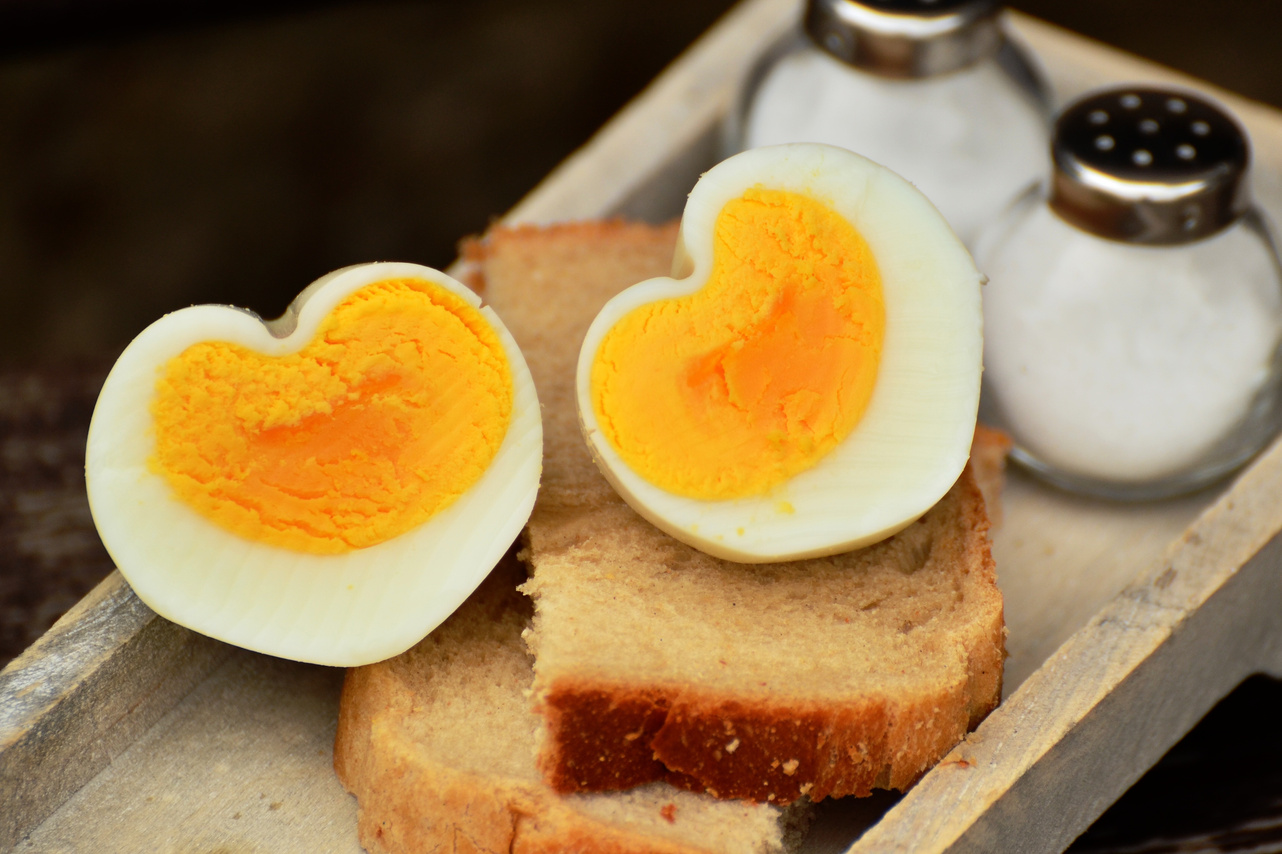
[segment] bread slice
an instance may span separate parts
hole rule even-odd
[[[984,499],[986,512],[992,529],[996,530],[1001,525],[1003,508],[1001,500],[1006,462],[1013,445],[1013,439],[1005,432],[978,423],[971,449],[970,464]]]
[[[655,783],[624,793],[559,796],[543,783],[534,760],[535,720],[526,695],[534,674],[520,634],[529,622],[531,605],[515,588],[525,577],[524,567],[510,554],[454,615],[418,645],[394,659],[348,671],[342,693],[334,764],[341,782],[358,797],[360,842],[372,854],[437,851],[467,852],[621,852],[625,854],[721,854],[796,851],[808,816],[808,805],[784,809],[769,805],[720,800]]]
[[[485,294],[523,349],[544,405],[545,465],[540,495],[528,528],[529,592],[537,610],[527,641],[536,658],[533,702],[543,719],[539,764],[546,780],[559,792],[623,789],[660,779],[722,797],[781,803],[907,787],[998,704],[1005,637],[1001,596],[997,590],[983,499],[969,468],[943,500],[919,521],[888,541],[845,555],[792,563],[744,566],[714,559],[668,537],[630,510],[599,474],[579,433],[573,399],[578,343],[601,305],[621,288],[668,271],[676,230],[616,222],[495,230],[467,253],[483,278]]]

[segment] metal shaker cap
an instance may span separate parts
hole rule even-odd
[[[1053,166],[1049,205],[1062,218],[1081,229],[1105,238],[1134,244],[1165,245],[1185,243],[1214,234],[1237,220],[1251,206],[1246,176],[1250,154],[1246,133],[1228,113],[1205,99],[1184,91],[1128,86],[1092,94],[1065,109],[1056,123],[1052,144]]]
[[[957,70],[998,52],[1005,40],[997,20],[1002,5],[994,0],[808,0],[805,17],[805,30],[817,45],[837,59],[865,71],[888,77],[922,78]]]

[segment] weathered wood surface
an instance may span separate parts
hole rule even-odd
[[[1212,493],[1163,504],[1127,507],[1073,499],[1014,475],[1006,496],[1006,521],[995,542],[1011,633],[1006,704],[946,762],[903,799],[885,798],[827,808],[809,850],[842,851],[871,823],[855,851],[1060,851],[1224,693],[1255,668],[1282,673],[1282,593],[1275,536],[1282,525],[1282,451],[1273,451],[1208,512]],[[354,803],[338,789],[328,765],[337,683],[334,672],[226,650],[151,616],[113,577],[0,677],[0,784],[4,837],[20,850],[317,851],[355,852]],[[734,99],[736,81],[797,16],[797,0],[750,0],[735,11],[510,213],[509,219],[532,222],[624,214],[654,220],[675,217],[693,180],[717,155],[719,121]],[[1091,86],[1117,80],[1192,81],[1027,19],[1014,18],[1015,27],[1040,58],[1061,101]],[[1222,96],[1247,124],[1256,142],[1259,194],[1274,219],[1282,222],[1282,119],[1265,108]]]
[[[1282,676],[1282,537],[1282,448],[1276,446],[1136,580],[1111,601],[1021,684],[1011,697],[857,843],[851,851],[1050,852],[1062,850],[1175,743],[1212,705],[1250,674],[1262,671]]]
[[[0,846],[14,846],[61,804],[127,750],[204,677],[230,648],[161,619],[138,600],[118,573],[113,573],[53,626],[39,641],[0,673]]]
[[[77,792],[61,811],[30,834],[15,850],[51,854],[96,852],[147,852],[151,854],[360,854],[356,833],[356,805],[332,773],[332,748],[342,670],[293,663],[232,649],[215,669],[179,706],[140,736],[134,746]]]

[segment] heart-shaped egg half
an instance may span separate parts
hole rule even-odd
[[[764,562],[837,553],[882,540],[918,518],[947,492],[966,464],[978,406],[982,352],[981,277],[966,250],[928,199],[898,175],[849,151],[824,145],[796,144],[751,150],[734,156],[703,175],[690,194],[680,226],[672,277],[645,280],[607,302],[588,330],[577,368],[577,400],[583,432],[602,472],[633,509],[672,536],[713,555],[740,562]]]
[[[542,431],[539,405],[526,362],[499,318],[468,288],[441,272],[413,264],[379,263],[342,269],[306,288],[280,319],[264,322],[251,312],[224,306],[195,306],[166,315],[143,331],[120,356],[99,395],[87,443],[86,478],[93,519],[110,554],[139,597],[160,615],[191,629],[242,647],[300,661],[352,667],[405,651],[440,623],[472,592],[515,539],[531,513],[541,473]]]

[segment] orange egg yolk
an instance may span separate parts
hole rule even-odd
[[[697,499],[722,500],[763,494],[817,463],[850,433],[863,416],[875,385],[885,332],[885,310],[878,267],[864,239],[847,220],[819,201],[798,193],[757,188],[728,203],[715,219],[713,264],[706,285],[691,295],[649,303],[630,312],[605,335],[592,364],[590,391],[595,416],[607,440],[634,472],[665,491]]]
[[[323,321],[313,339],[297,353],[274,358],[226,342],[200,342],[168,361],[151,406],[157,443],[151,469],[163,475],[179,498],[211,521],[247,539],[302,552],[331,554],[374,545],[405,533],[449,505],[479,479],[499,449],[511,417],[514,381],[499,337],[476,308],[443,287],[421,280],[392,280],[369,285],[348,296]]]

